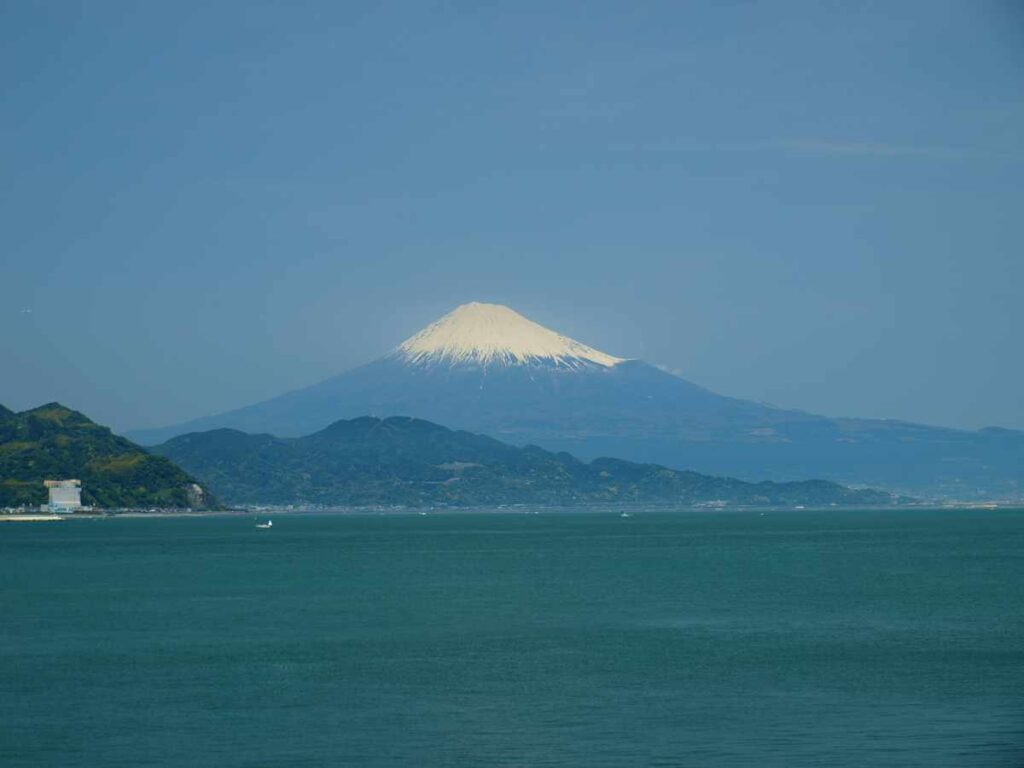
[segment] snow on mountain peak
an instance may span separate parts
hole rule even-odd
[[[560,367],[577,368],[593,365],[611,367],[624,360],[601,352],[531,321],[504,305],[471,302],[460,306],[400,344],[392,353],[406,362],[414,364],[449,364],[506,365],[536,363],[552,364]]]

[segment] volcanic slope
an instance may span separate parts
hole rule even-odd
[[[551,450],[564,450],[586,459],[609,456],[749,480],[792,480],[819,477],[844,483],[872,485],[901,491],[962,498],[1024,495],[1024,432],[994,428],[972,432],[897,421],[825,417],[722,396],[644,362],[610,355],[546,328],[501,305],[470,303],[459,307],[404,341],[384,357],[311,386],[247,407],[168,428],[132,433],[140,443],[154,444],[183,433],[226,427],[253,433],[299,436],[320,430],[339,419],[363,416],[411,416],[492,436],[518,445],[535,444]]]

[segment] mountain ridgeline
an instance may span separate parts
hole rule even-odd
[[[451,430],[426,421],[407,417],[363,418],[339,421],[314,434],[297,439],[225,429],[182,435],[152,449],[204,480],[217,495],[234,504],[315,504],[329,506],[403,505],[483,505],[526,503],[569,505],[579,503],[620,502],[725,503],[735,505],[883,505],[896,501],[888,492],[856,490],[825,481],[752,483],[606,458],[585,463],[565,453],[553,453],[533,446],[515,447],[486,436]]]
[[[833,418],[722,396],[642,361],[614,357],[538,325],[504,306],[472,303],[460,307],[405,341],[384,357],[314,385],[254,405],[169,428],[131,434],[148,446],[181,434],[225,427],[250,432],[295,437],[318,431],[338,420],[363,416],[411,416],[491,436],[516,445],[533,444],[588,459],[609,456],[749,480],[796,480],[810,477],[950,498],[1018,497],[1024,494],[1024,432],[992,428],[974,432],[879,419]]]
[[[87,505],[105,508],[216,508],[218,503],[197,481],[165,458],[151,454],[128,440],[95,423],[82,414],[56,403],[50,403],[18,414],[0,406],[0,507],[35,506],[47,501],[47,491],[42,482],[49,479],[78,479],[82,481],[82,502]]]

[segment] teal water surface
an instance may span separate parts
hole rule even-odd
[[[657,513],[473,514],[370,516],[279,516],[268,532],[246,517],[81,520],[0,524],[0,766],[748,766],[790,768],[805,766],[1024,766],[1024,510],[905,511]]]

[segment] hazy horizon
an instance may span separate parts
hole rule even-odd
[[[494,301],[610,355],[641,358],[722,394],[833,416],[881,417],[972,429],[992,425],[1024,429],[1019,332],[1024,325],[1020,179],[1024,168],[1024,15],[1009,2],[773,7],[750,4],[657,4],[640,9],[603,4],[477,8],[456,4],[341,7],[326,3],[63,7],[23,2],[0,10],[1,76],[7,106],[0,157],[5,169],[0,294],[0,340],[6,360],[0,403],[17,411],[56,399],[119,431],[171,424],[257,402],[372,360],[462,302]]]

